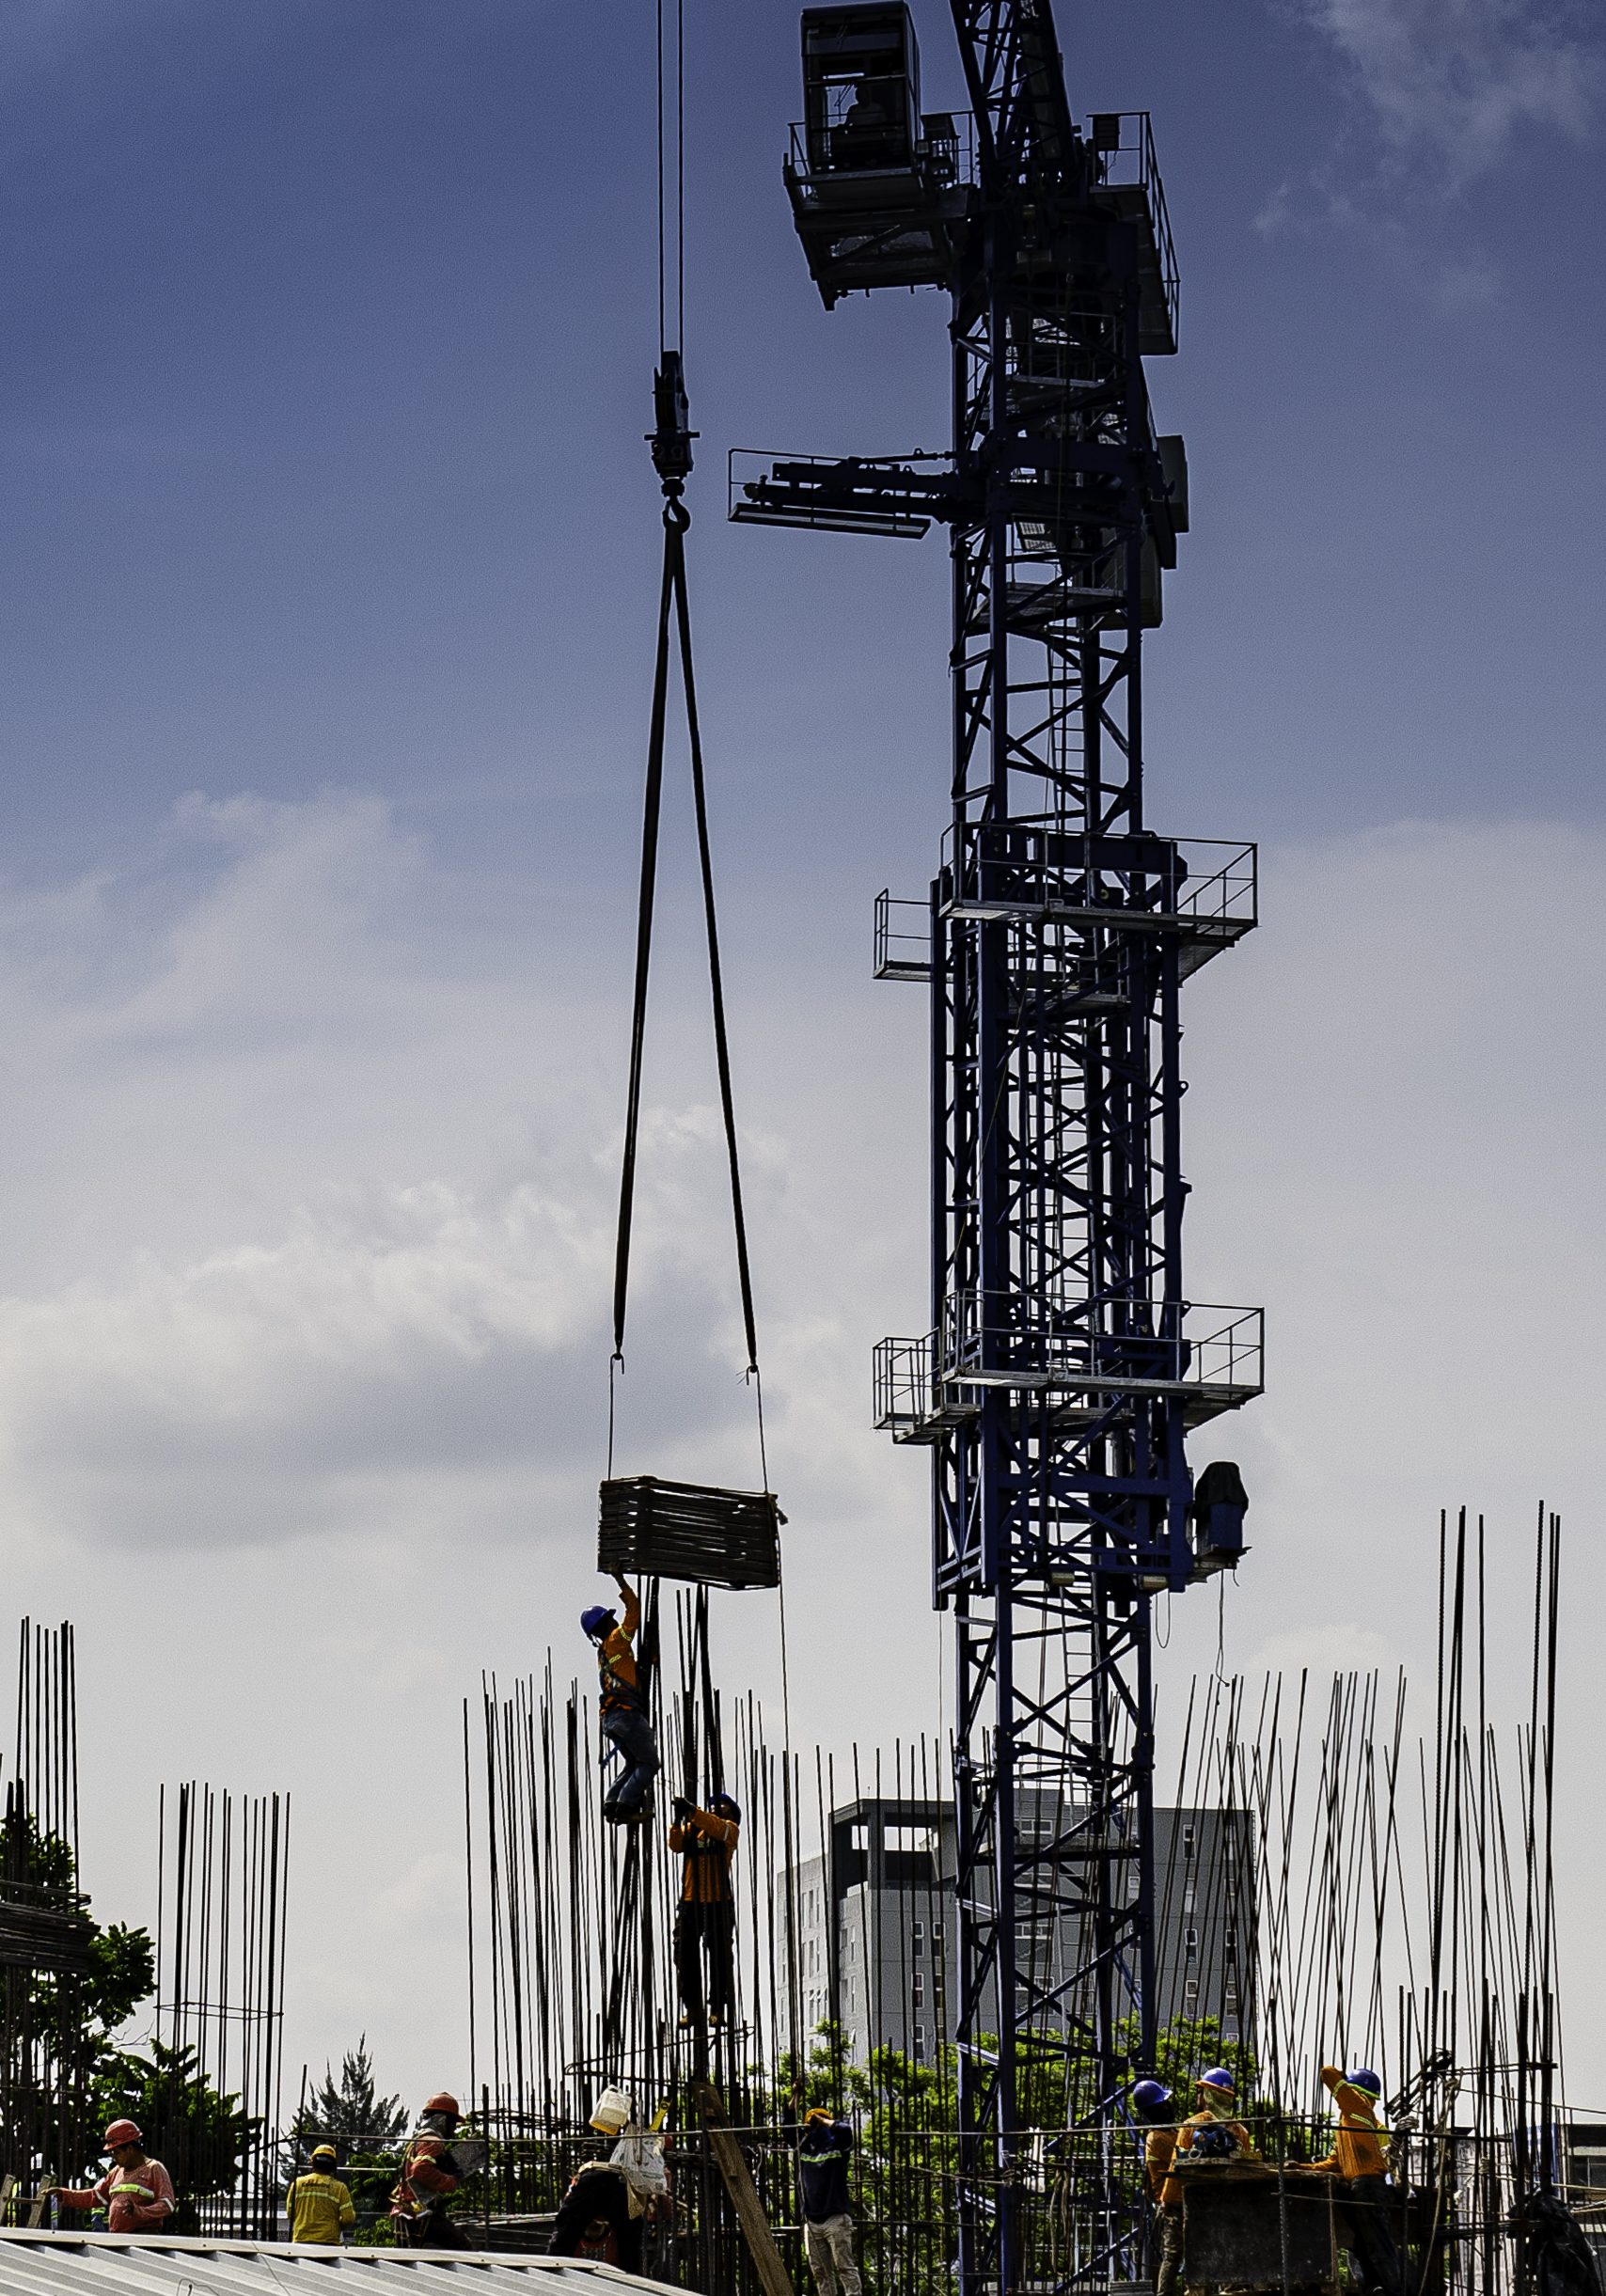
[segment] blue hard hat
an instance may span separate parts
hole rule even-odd
[[[1132,2091],[1132,2102],[1145,2110],[1157,2110],[1171,2101],[1172,2092],[1159,2081],[1150,2078],[1138,2081]]]
[[[586,1635],[594,1637],[602,1627],[615,1622],[615,1613],[606,1606],[593,1605],[586,1609],[580,1615],[580,1624]]]
[[[1199,2084],[1224,2091],[1230,2095],[1236,2095],[1236,2084],[1234,2076],[1228,2068],[1218,2067],[1208,2070],[1199,2077]]]
[[[716,1810],[739,1822],[741,1817],[741,1810],[734,1798],[728,1793],[721,1792],[713,1799]]]
[[[1375,2099],[1381,2096],[1381,2082],[1378,2072],[1363,2067],[1355,2068],[1346,2077],[1351,2086],[1370,2093]]]

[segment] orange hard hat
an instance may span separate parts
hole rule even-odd
[[[131,2145],[142,2144],[141,2131],[132,2119],[119,2118],[108,2126],[104,2133],[104,2145],[107,2149]]]
[[[449,2093],[439,2092],[428,2099],[422,2109],[426,2112],[438,2112],[461,2117],[460,2109],[457,2099]]]

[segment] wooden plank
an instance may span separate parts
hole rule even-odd
[[[761,2204],[745,2155],[725,2118],[721,2098],[709,2082],[693,2082],[692,2090],[709,2140],[710,2149],[731,2199],[765,2296],[795,2296]]]

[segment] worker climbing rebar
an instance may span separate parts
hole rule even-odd
[[[716,2029],[734,2020],[734,1908],[732,1869],[740,1830],[741,1811],[732,1797],[723,1791],[713,1796],[709,1809],[700,1808],[685,1796],[675,1797],[668,1848],[684,1858],[682,1888],[674,1926],[674,1961],[682,2005],[681,2024],[688,2029],[707,2022]],[[705,1996],[704,1961],[708,1972]]]
[[[616,1580],[622,1600],[622,1618],[604,1605],[590,1606],[581,1615],[580,1625],[597,1649],[600,1683],[600,1728],[622,1765],[621,1774],[604,1800],[603,1816],[612,1823],[640,1822],[650,1816],[653,1782],[662,1765],[638,1666],[634,1642],[641,1616],[639,1597],[626,1580]]]

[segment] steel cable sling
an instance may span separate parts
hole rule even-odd
[[[608,1468],[600,1497],[599,1568],[622,1575],[634,1571],[734,1588],[778,1585],[779,1512],[769,1487],[752,1284],[734,1109],[685,549],[690,516],[682,497],[692,464],[692,432],[680,352],[665,347],[654,375],[655,429],[648,437],[663,494],[663,548],[644,794],[628,1083],[615,1250],[612,1353],[609,1361]],[[614,1478],[616,1378],[623,1370],[670,684],[671,650],[678,663],[687,738],[718,1088],[729,1179],[748,1377],[755,1389],[762,1488],[759,1492],[736,1491],[646,1475]]]
[[[705,929],[717,1077],[728,1163],[748,1376],[758,1374],[756,1329],[734,1110],[701,743],[692,650],[684,539],[691,519],[682,497],[691,461],[688,412],[678,353],[667,352],[653,380],[657,424],[650,444],[664,491],[664,544],[644,801],[628,1093],[616,1243],[613,1314],[614,1364],[622,1365],[623,1356],[667,726],[671,621],[682,675]]]

